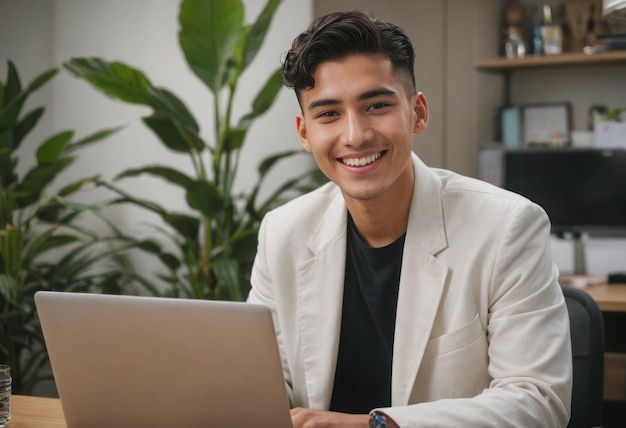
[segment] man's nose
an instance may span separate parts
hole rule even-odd
[[[370,124],[366,117],[357,113],[350,113],[346,115],[345,132],[345,144],[352,146],[357,147],[367,141],[371,140],[373,136],[373,132]]]

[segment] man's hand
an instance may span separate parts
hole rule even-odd
[[[293,428],[329,428],[333,427],[352,428],[369,428],[369,415],[365,414],[350,414],[304,408],[297,407],[291,410],[291,416]]]

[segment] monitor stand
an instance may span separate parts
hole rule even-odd
[[[556,237],[563,240],[573,242],[573,258],[574,264],[572,274],[575,275],[587,275],[586,265],[585,246],[586,233],[579,231],[562,231],[556,233]]]

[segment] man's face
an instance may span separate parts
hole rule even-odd
[[[425,97],[421,94],[409,96],[405,90],[407,76],[401,73],[394,73],[391,62],[385,55],[373,55],[355,54],[341,59],[320,63],[314,73],[315,87],[301,91],[300,98],[303,113],[296,118],[297,129],[304,149],[312,153],[319,167],[325,175],[339,186],[346,199],[373,200],[385,194],[401,195],[412,190],[413,174],[410,157],[412,146],[412,135],[424,132],[428,121],[428,112]]]

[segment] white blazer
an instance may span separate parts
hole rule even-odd
[[[398,300],[392,371],[392,408],[380,409],[403,427],[489,427],[565,427],[569,419],[572,381],[572,367],[568,315],[550,252],[548,219],[543,209],[521,197],[478,180],[425,166],[413,153],[415,184],[404,249]],[[267,214],[260,228],[258,250],[252,273],[249,301],[264,304],[272,308],[285,379],[293,406],[329,409],[339,342],[346,246],[347,208],[338,187],[330,183]]]

